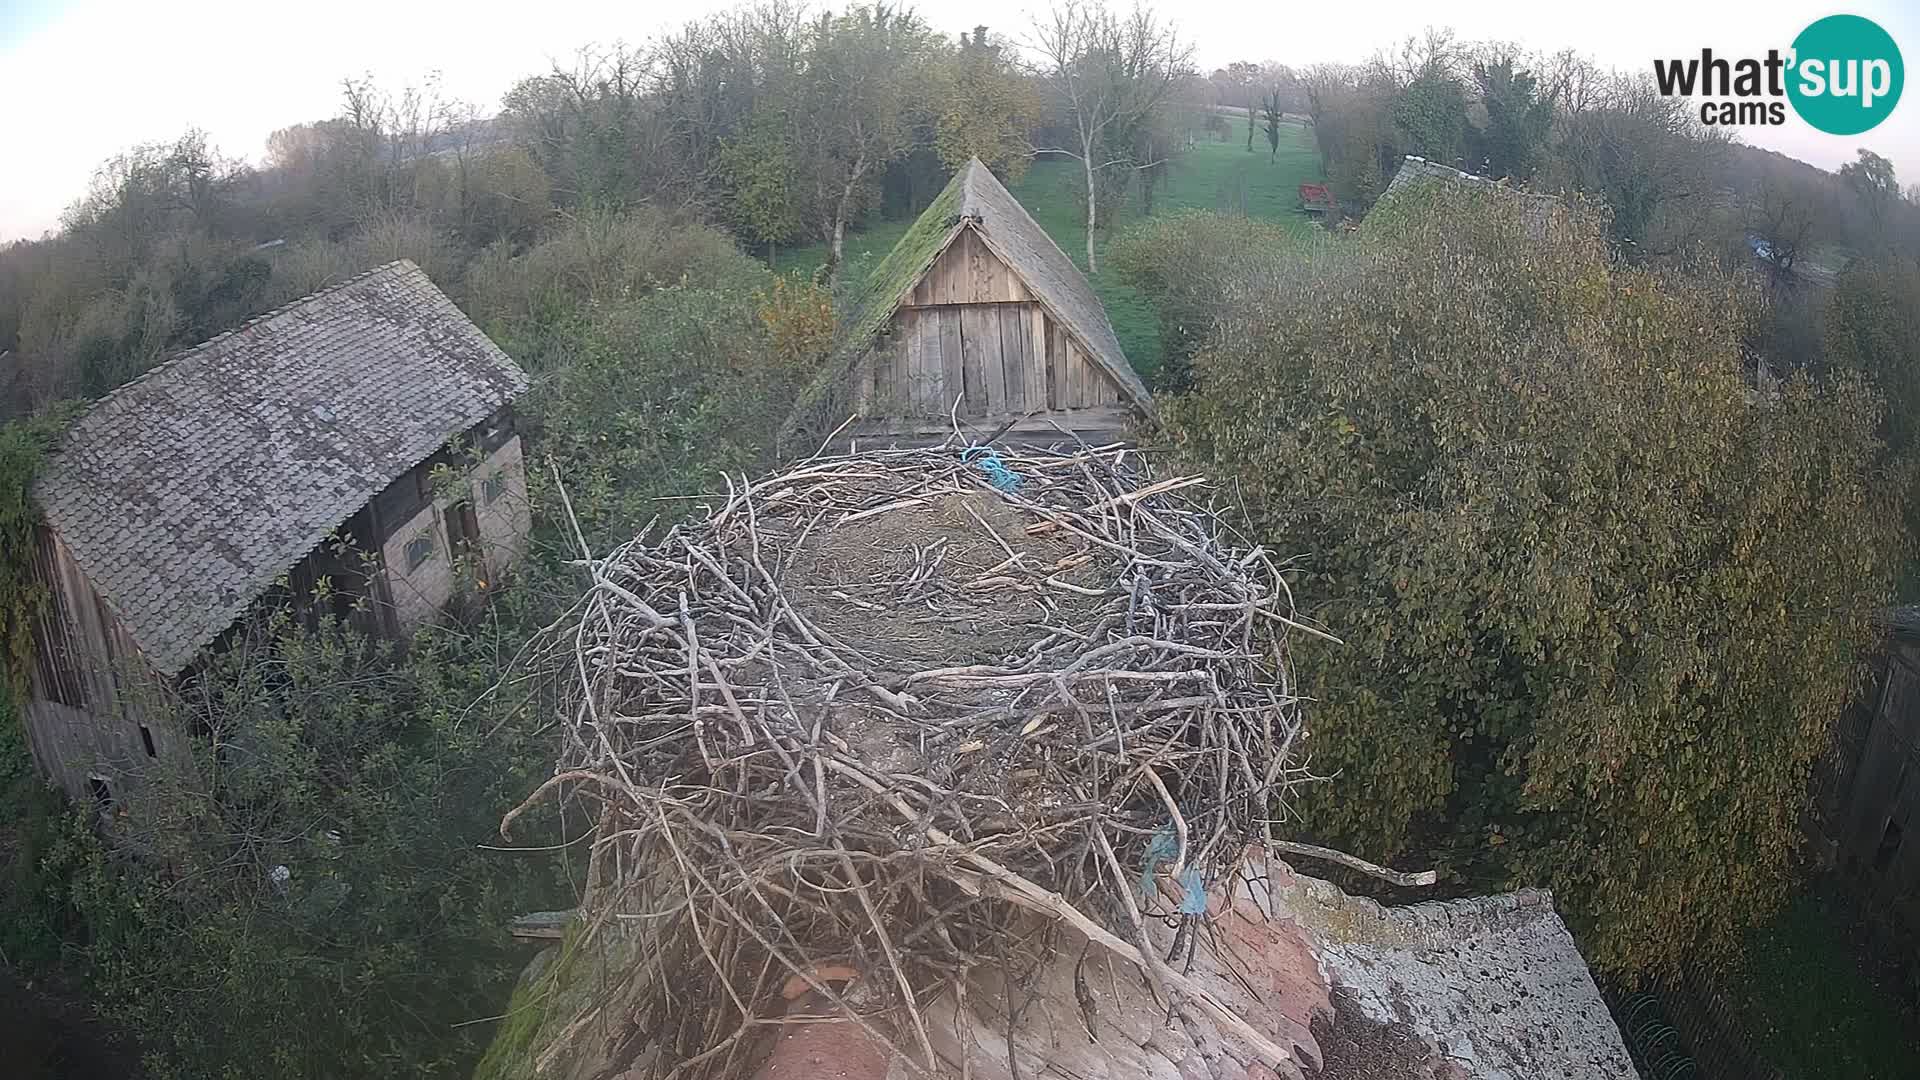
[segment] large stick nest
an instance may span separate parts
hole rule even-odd
[[[555,790],[590,802],[599,819],[585,925],[639,928],[647,937],[617,1006],[648,1048],[635,1075],[740,1076],[786,1000],[808,990],[841,1007],[924,1069],[934,1062],[925,1006],[985,964],[1028,972],[1051,951],[1053,929],[1067,927],[1130,962],[1176,1007],[1253,1037],[1144,943],[1146,919],[1180,917],[1181,902],[1230,875],[1250,843],[1262,844],[1304,771],[1293,760],[1301,723],[1285,655],[1295,618],[1279,563],[1267,552],[1235,543],[1203,504],[1199,478],[1153,479],[1130,450],[1018,451],[975,448],[882,451],[814,460],[728,492],[709,514],[586,562],[593,583],[576,610],[550,633],[538,666],[553,680],[565,741],[561,770],[527,804]]]

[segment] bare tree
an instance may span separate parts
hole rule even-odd
[[[1747,210],[1748,242],[1752,250],[1768,267],[1770,286],[1782,286],[1793,281],[1797,261],[1805,251],[1822,217],[1822,192],[1813,184],[1792,178],[1784,170],[1769,168],[1756,191],[1749,197]]]
[[[1097,270],[1095,235],[1098,224],[1099,180],[1108,169],[1147,169],[1160,162],[1136,160],[1137,132],[1151,121],[1190,72],[1193,46],[1179,39],[1173,25],[1161,21],[1149,8],[1137,8],[1126,18],[1117,17],[1100,1],[1069,0],[1035,23],[1031,48],[1041,57],[1041,75],[1072,135],[1073,146],[1035,148],[1034,154],[1058,154],[1081,162],[1086,189],[1086,254],[1089,273]]]

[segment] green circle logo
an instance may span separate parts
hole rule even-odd
[[[1898,48],[1891,36],[1872,20],[1853,15],[1834,15],[1809,24],[1793,42],[1793,68],[1786,87],[1790,101],[1801,118],[1820,131],[1836,135],[1855,135],[1873,128],[1891,114],[1900,97],[1904,81],[1903,62]]]

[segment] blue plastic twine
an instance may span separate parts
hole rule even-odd
[[[968,447],[962,454],[963,461],[972,461],[998,491],[1015,494],[1021,487],[1021,478],[1001,460],[992,447]]]
[[[1156,832],[1150,840],[1139,884],[1141,894],[1149,898],[1153,892],[1153,878],[1158,865],[1177,856],[1179,847],[1177,837],[1172,825],[1168,824]],[[1182,897],[1179,907],[1180,914],[1191,916],[1205,916],[1207,909],[1207,901],[1202,871],[1196,867],[1188,867],[1181,874],[1179,880],[1182,890]]]

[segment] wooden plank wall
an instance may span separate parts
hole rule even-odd
[[[1854,896],[1867,910],[1889,916],[1912,932],[1920,932],[1920,647],[1896,640],[1882,661],[1882,683],[1864,732],[1853,741],[1854,760],[1840,763],[1836,820],[1832,822],[1836,861],[1843,874],[1855,882]]]
[[[90,799],[88,777],[95,772],[126,777],[144,769],[149,761],[141,731],[146,719],[137,700],[158,685],[123,686],[123,680],[144,680],[147,669],[136,645],[111,613],[63,542],[43,529],[39,546],[39,571],[53,596],[35,632],[40,648],[59,654],[38,658],[30,677],[29,699],[23,711],[31,748],[43,771],[77,800]],[[147,730],[159,757],[168,755],[172,734],[158,724]]]
[[[1121,389],[1037,303],[994,303],[902,308],[896,315],[891,329],[858,368],[855,379],[857,405],[866,416],[945,416],[960,396],[960,415],[974,419],[1119,405],[1126,400]]]
[[[1035,298],[1009,267],[990,251],[971,227],[963,231],[936,260],[905,303],[914,307],[1011,302],[1032,302]]]
[[[1023,282],[968,228],[940,256],[894,317],[890,329],[854,372],[854,397],[870,428],[884,427],[887,419],[945,418],[959,397],[959,415],[977,420],[1120,405],[1126,400],[1119,384],[1105,374],[1035,299]]]

